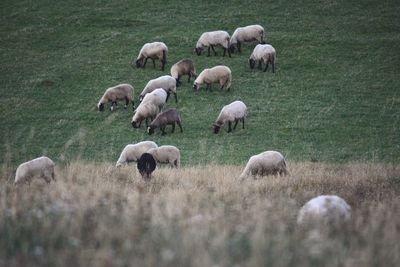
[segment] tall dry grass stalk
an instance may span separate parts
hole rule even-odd
[[[213,165],[184,167],[180,169],[159,168],[154,173],[154,178],[149,182],[143,182],[134,165],[117,169],[110,163],[99,164],[75,162],[68,165],[56,167],[56,182],[49,185],[39,180],[28,186],[15,187],[12,183],[12,171],[10,166],[3,166],[0,184],[0,266],[237,266],[398,266],[400,259],[400,165],[359,163],[342,165],[332,164],[288,162],[293,177],[268,177],[242,180],[238,180],[242,167]],[[309,199],[320,194],[335,194],[341,196],[353,207],[352,221],[338,230],[328,232],[316,246],[295,223],[298,210]]]

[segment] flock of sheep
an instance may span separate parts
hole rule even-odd
[[[171,75],[165,75],[149,81],[144,88],[139,96],[140,103],[136,109],[134,103],[134,87],[129,84],[119,84],[106,90],[97,105],[99,111],[104,111],[106,103],[111,103],[111,112],[116,106],[118,101],[125,101],[125,108],[131,103],[134,113],[130,124],[135,128],[139,128],[142,121],[145,121],[148,133],[153,134],[158,127],[164,136],[166,125],[172,125],[172,133],[177,123],[183,133],[181,118],[177,109],[173,108],[163,111],[163,108],[171,93],[175,94],[175,102],[178,102],[177,88],[181,83],[180,78],[188,74],[188,82],[194,77],[193,89],[198,91],[201,86],[206,85],[208,89],[212,83],[218,83],[229,91],[232,81],[232,73],[228,66],[217,66],[205,69],[197,76],[194,63],[191,59],[182,59],[171,67],[170,71]],[[205,32],[201,35],[194,50],[199,56],[207,47],[209,56],[211,50],[215,53],[215,47],[222,47],[224,56],[228,53],[229,58],[235,50],[241,51],[241,45],[245,42],[258,42],[248,60],[251,69],[257,64],[260,69],[265,63],[265,72],[271,62],[273,72],[275,72],[276,51],[271,45],[264,43],[264,28],[258,24],[237,28],[231,37],[226,31]],[[151,178],[151,172],[156,168],[156,162],[168,164],[172,167],[180,168],[180,150],[174,146],[168,145],[158,146],[154,141],[144,141],[136,144],[128,144],[121,153],[116,165],[117,167],[133,161],[137,163],[138,170],[144,178]],[[314,221],[345,221],[349,219],[351,208],[344,200],[336,196],[321,196],[307,202],[300,211],[298,217],[298,224],[308,224],[310,220]],[[285,159],[282,154],[276,151],[265,151],[250,158],[240,176],[241,180],[248,176],[281,175],[290,175]],[[45,156],[21,164],[16,171],[15,184],[24,183],[30,183],[33,177],[41,177],[48,183],[55,179],[54,170],[54,162]],[[213,126],[214,133],[218,133],[224,124],[228,122],[228,132],[234,130],[240,121],[244,130],[244,122],[247,112],[247,106],[241,101],[235,101],[223,107]],[[160,60],[162,64],[161,70],[164,70],[168,54],[168,47],[162,42],[145,43],[140,51],[135,63],[138,68],[144,67],[150,58],[155,68],[155,60]]]

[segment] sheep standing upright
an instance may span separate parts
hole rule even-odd
[[[183,130],[181,124],[181,118],[178,112],[175,108],[171,108],[166,111],[157,115],[157,117],[153,120],[148,128],[148,132],[150,135],[154,133],[155,129],[159,127],[162,132],[162,135],[165,135],[166,133],[165,129],[167,125],[172,125],[172,133],[174,132],[175,128],[175,122],[180,128],[181,132],[183,132]]]
[[[229,49],[230,42],[230,38],[229,34],[225,31],[213,31],[211,32],[204,32],[200,37],[197,42],[195,49],[196,53],[200,56],[205,47],[208,47],[208,56],[210,56],[210,47],[213,51],[215,56],[216,54],[216,50],[215,52],[214,46],[221,46],[223,49],[223,55],[224,57],[227,51],[230,58],[231,56]]]
[[[168,48],[165,43],[161,42],[154,42],[150,43],[147,43],[143,45],[136,60],[136,67],[138,68],[143,67],[144,69],[146,64],[149,57],[153,62],[153,66],[155,69],[155,60],[157,59],[161,61],[162,65],[161,70],[164,71],[164,67],[167,62]]]
[[[256,41],[261,44],[265,43],[264,42],[264,29],[262,26],[258,25],[250,25],[248,26],[242,27],[238,27],[234,32],[231,37],[230,42],[230,52],[233,53],[235,49],[236,48],[237,48],[239,53],[241,52],[241,44],[244,42],[249,42]]]
[[[246,116],[247,112],[247,108],[245,104],[241,101],[235,101],[230,104],[223,107],[218,117],[214,123],[213,124],[214,133],[217,134],[222,126],[223,126],[227,121],[229,126],[228,131],[229,132],[233,131],[232,130],[231,126],[232,122],[235,122],[233,129],[234,130],[240,120],[242,123],[242,127],[244,130],[244,120]]]
[[[172,167],[180,168],[180,152],[178,148],[174,146],[168,145],[164,145],[159,147],[148,150],[147,153],[152,154],[155,159],[157,162],[162,163],[166,163],[170,164],[171,168]]]
[[[182,59],[173,65],[170,70],[171,76],[176,79],[176,86],[178,86],[181,84],[180,80],[181,76],[186,75],[188,75],[188,84],[190,81],[191,77],[192,77],[196,78],[197,76],[195,71],[195,67],[193,61],[190,59]]]
[[[274,47],[272,45],[268,44],[258,44],[254,49],[249,59],[250,68],[253,69],[256,63],[258,62],[258,67],[260,70],[262,66],[262,62],[266,64],[264,71],[265,73],[268,68],[270,62],[272,66],[272,70],[273,74],[275,71],[276,51]]]
[[[139,159],[137,163],[137,168],[144,179],[150,179],[151,177],[152,172],[155,170],[156,166],[156,162],[154,158],[151,154],[147,153],[143,153]]]
[[[14,183],[17,184],[26,183],[30,184],[33,178],[37,177],[44,179],[48,184],[53,179],[55,182],[55,177],[54,168],[55,164],[50,158],[44,156],[37,158],[21,164],[17,167]]]
[[[167,102],[171,92],[174,93],[175,99],[177,103],[177,94],[176,89],[177,83],[176,79],[171,76],[167,75],[165,75],[159,77],[155,79],[153,79],[148,82],[139,96],[139,101],[142,101],[145,95],[152,92],[156,89],[160,88],[164,89],[167,93],[167,97],[166,100]]]
[[[244,178],[250,175],[254,176],[258,175],[262,176],[269,175],[288,175],[290,174],[287,168],[287,165],[285,159],[281,153],[276,151],[266,151],[256,155],[252,156],[249,160],[244,170],[240,176],[240,178]]]
[[[232,78],[232,74],[230,68],[226,66],[216,66],[212,68],[208,68],[203,70],[199,75],[194,82],[193,89],[197,91],[198,91],[201,85],[205,84],[207,85],[207,89],[211,90],[211,84],[214,83],[218,83],[221,85],[220,89],[221,91],[225,85],[228,91],[229,91],[231,86]]]
[[[108,88],[103,95],[99,102],[97,106],[98,106],[99,111],[103,111],[104,109],[104,105],[109,102],[111,102],[111,111],[113,111],[114,107],[114,105],[117,106],[117,100],[126,100],[125,109],[128,105],[130,101],[132,103],[132,107],[134,110],[134,103],[133,99],[134,89],[132,85],[128,84],[120,84],[113,87]]]
[[[142,154],[153,148],[157,148],[158,146],[155,142],[151,141],[143,141],[133,144],[129,144],[125,146],[120,155],[117,161],[116,166],[117,167],[121,166],[124,164],[128,164],[129,162],[136,161],[139,159]]]

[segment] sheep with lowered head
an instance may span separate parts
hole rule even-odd
[[[175,123],[177,123],[180,128],[181,132],[183,132],[183,130],[181,124],[181,118],[178,112],[175,108],[171,108],[166,111],[157,115],[157,117],[151,122],[149,127],[148,128],[148,132],[150,135],[154,133],[155,129],[159,127],[162,132],[162,136],[166,134],[165,129],[167,125],[172,125],[172,133],[174,132],[175,128]]]
[[[150,43],[147,43],[143,45],[136,60],[136,67],[138,68],[142,67],[144,68],[149,58],[153,61],[153,66],[155,69],[155,60],[157,59],[161,61],[162,65],[161,70],[164,71],[164,67],[167,62],[168,47],[167,47],[165,43],[161,42],[154,42]]]
[[[244,120],[246,116],[247,112],[247,108],[245,104],[241,101],[235,101],[230,104],[223,107],[218,117],[214,123],[213,124],[214,133],[217,134],[222,126],[227,122],[228,122],[228,132],[231,132],[232,130],[231,126],[232,122],[235,122],[233,129],[234,130],[240,120],[242,123],[242,127],[244,130]]]
[[[214,83],[218,83],[221,85],[220,89],[221,91],[225,85],[228,91],[229,91],[231,86],[232,78],[232,74],[230,68],[226,66],[220,65],[221,66],[216,66],[212,68],[207,68],[202,71],[199,75],[194,82],[193,89],[197,91],[198,91],[201,85],[206,84],[208,89],[212,90],[211,89],[211,84]]]
[[[125,147],[122,151],[117,161],[116,166],[118,167],[124,164],[126,164],[133,161],[137,161],[143,153],[147,152],[148,150],[153,148],[157,148],[158,146],[155,142],[151,141],[144,141],[134,144],[130,144],[126,146]]]
[[[159,147],[148,150],[147,153],[152,154],[155,159],[157,162],[170,164],[171,168],[172,167],[180,168],[180,152],[178,148],[174,146],[170,145],[164,145]]]
[[[134,114],[132,118],[131,123],[134,128],[139,128],[142,120],[146,120],[146,127],[148,127],[148,119],[153,120],[162,109],[166,102],[167,94],[164,89],[159,88],[145,95],[142,101],[138,107],[134,112]]]
[[[244,178],[248,176],[254,176],[261,175],[259,176],[272,175],[288,175],[290,174],[287,168],[287,165],[285,159],[281,153],[276,151],[266,151],[259,154],[252,156],[249,160],[244,170],[240,176],[240,178]]]
[[[146,94],[142,100],[143,101],[141,103],[145,102],[144,103],[148,102],[152,103],[158,107],[160,112],[163,108],[167,100],[168,96],[167,92],[163,89],[161,88],[157,88],[151,92]]]
[[[168,75],[165,75],[149,81],[144,88],[139,97],[139,101],[142,101],[145,95],[152,92],[156,89],[160,88],[164,89],[167,93],[167,96],[166,101],[168,101],[169,96],[171,92],[174,93],[175,99],[177,103],[177,94],[176,90],[177,80],[172,77]]]
[[[234,32],[231,37],[230,42],[230,52],[233,53],[235,49],[236,48],[237,48],[239,53],[241,52],[241,44],[244,42],[249,42],[256,41],[261,44],[264,43],[264,29],[262,26],[258,25],[251,25],[243,27],[238,27]]]
[[[52,178],[55,181],[54,165],[55,166],[54,162],[48,157],[43,156],[38,158],[37,158],[21,164],[18,167],[16,171],[15,179],[14,183],[17,184],[26,183],[30,184],[33,178],[37,177],[44,179],[49,184]]]
[[[156,166],[156,162],[154,158],[151,154],[147,153],[143,153],[137,162],[137,168],[142,176],[142,178],[146,179],[146,180],[151,178],[151,175],[154,170],[155,170]]]
[[[215,56],[216,54],[216,50],[215,52],[214,46],[221,46],[223,49],[223,55],[224,57],[227,51],[230,58],[231,57],[230,50],[229,52],[230,41],[230,37],[228,32],[219,30],[220,31],[205,32],[201,35],[197,42],[195,49],[196,53],[200,56],[205,47],[208,47],[208,56],[210,56],[210,47],[213,51]]]
[[[270,62],[272,66],[272,70],[273,74],[275,71],[276,51],[274,47],[272,45],[268,44],[258,44],[254,49],[249,59],[250,68],[253,69],[256,63],[258,62],[258,68],[261,69],[262,65],[262,63],[266,64],[264,71],[265,73],[269,65]]]
[[[195,67],[193,61],[190,59],[182,59],[173,65],[170,70],[171,76],[176,79],[176,86],[178,86],[181,84],[180,80],[181,76],[186,75],[188,75],[188,84],[190,81],[191,77],[192,77],[196,78],[197,76],[195,71]]]
[[[120,84],[113,87],[108,88],[103,95],[99,102],[97,106],[98,106],[99,111],[103,111],[106,103],[111,102],[111,110],[112,112],[114,108],[114,104],[116,107],[117,103],[117,100],[126,100],[125,109],[128,105],[130,101],[132,103],[132,107],[134,110],[134,103],[133,99],[134,89],[132,85],[128,84]]]

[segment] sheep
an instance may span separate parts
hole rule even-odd
[[[262,62],[266,64],[264,71],[265,73],[270,63],[272,64],[272,72],[275,73],[275,71],[276,51],[274,47],[269,44],[258,44],[254,49],[249,59],[250,68],[253,69],[257,61],[259,62],[258,67],[260,70],[262,66]]]
[[[120,155],[118,161],[117,159],[116,167],[118,167],[133,161],[137,161],[143,153],[147,152],[148,150],[153,148],[157,148],[158,146],[155,142],[151,141],[144,141],[134,144],[129,144],[125,146]]]
[[[262,26],[258,25],[250,25],[248,26],[242,27],[238,27],[234,32],[231,37],[230,42],[230,52],[233,53],[235,49],[236,48],[237,48],[239,53],[241,52],[241,45],[243,42],[247,42],[258,41],[258,43],[263,44],[264,42],[263,38],[264,36],[264,29]]]
[[[214,31],[210,32],[204,32],[200,37],[197,42],[195,49],[196,52],[199,57],[205,47],[208,47],[208,56],[210,56],[210,47],[213,51],[215,56],[216,54],[216,50],[215,52],[214,46],[222,46],[222,47],[224,51],[223,55],[224,57],[227,51],[230,58],[231,54],[229,50],[230,38],[230,34],[225,31]]]
[[[137,162],[137,167],[140,173],[144,179],[150,179],[151,177],[152,172],[155,170],[156,166],[156,162],[154,158],[151,154],[147,153],[143,153]]]
[[[195,71],[195,67],[193,61],[190,59],[182,59],[173,65],[170,70],[171,76],[176,79],[176,86],[178,86],[181,84],[180,79],[180,77],[184,75],[188,75],[188,84],[190,81],[191,77],[192,77],[196,78],[197,76]]]
[[[153,66],[155,69],[155,59],[157,59],[161,60],[162,64],[161,70],[164,71],[164,67],[167,62],[168,47],[167,47],[165,43],[161,42],[151,42],[153,43],[148,43],[144,44],[140,51],[136,61],[136,67],[138,68],[143,67],[144,69],[146,64],[149,57],[153,62]],[[133,66],[133,61],[132,64]]]
[[[221,91],[225,85],[228,91],[229,91],[231,86],[232,78],[232,74],[230,68],[226,66],[220,65],[221,66],[216,66],[212,68],[207,68],[202,71],[199,75],[194,82],[193,89],[197,91],[198,91],[200,87],[203,83],[207,85],[207,89],[211,89],[211,84],[214,83],[218,83],[222,86],[220,88]]]
[[[280,152],[274,151],[266,151],[256,155],[252,156],[249,160],[244,170],[240,176],[241,179],[245,178],[245,177],[250,175],[254,176],[259,175],[263,176],[268,175],[277,175],[275,174],[284,175],[288,175],[290,174],[287,168],[286,162],[283,156]]]
[[[174,146],[168,145],[164,145],[159,147],[148,150],[147,153],[151,154],[154,157],[157,162],[170,164],[171,168],[172,167],[180,168],[180,153],[179,149]]]
[[[47,183],[51,183],[51,179],[55,180],[54,166],[55,166],[54,162],[49,158],[45,156],[41,156],[43,157],[36,158],[27,162],[20,164],[17,169],[16,172],[14,184],[26,183],[30,184],[33,178],[36,177],[43,178]]]
[[[97,106],[98,106],[99,111],[103,111],[104,110],[104,106],[107,102],[111,102],[111,111],[113,111],[114,107],[114,103],[116,107],[117,105],[117,100],[126,100],[125,109],[128,105],[130,101],[132,103],[132,107],[134,110],[134,103],[133,99],[134,89],[132,85],[128,84],[120,84],[113,87],[108,88],[103,95],[100,100]]]
[[[161,88],[157,88],[151,92],[146,94],[143,98],[141,103],[151,102],[152,103],[158,107],[160,112],[163,108],[165,104],[168,97],[168,96],[167,92],[163,89]]]
[[[158,88],[153,91],[153,92],[146,94],[142,101],[138,107],[134,112],[135,112],[132,118],[131,123],[134,128],[139,128],[142,120],[146,119],[146,127],[148,127],[148,119],[153,120],[162,109],[166,101],[167,95],[164,89]]]
[[[247,112],[247,108],[245,104],[241,101],[235,101],[230,104],[223,107],[218,117],[214,123],[213,124],[214,133],[217,134],[222,126],[223,126],[225,122],[228,122],[229,127],[228,128],[228,133],[232,131],[231,125],[233,121],[234,122],[235,122],[233,129],[234,130],[240,120],[242,123],[242,127],[244,130],[244,120],[246,116]]]
[[[181,118],[178,112],[175,108],[171,108],[166,111],[157,115],[157,116],[150,124],[150,125],[147,130],[149,135],[153,134],[156,128],[160,128],[161,132],[162,130],[162,135],[166,135],[165,129],[167,125],[172,125],[172,133],[174,132],[175,128],[175,123],[177,123],[180,128],[181,132],[183,132],[183,130],[181,124]]]
[[[139,97],[139,101],[142,101],[145,95],[154,91],[155,89],[160,88],[164,89],[167,93],[167,95],[166,102],[168,99],[171,91],[172,92],[173,92],[175,97],[175,101],[178,102],[177,98],[176,85],[176,80],[172,77],[168,75],[164,75],[155,79],[150,80],[146,85],[141,93]]]

